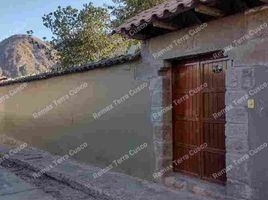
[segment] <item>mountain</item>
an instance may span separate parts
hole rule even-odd
[[[5,76],[8,78],[14,78],[22,76],[26,76],[28,75],[41,73],[47,71],[49,71],[56,62],[55,60],[49,58],[46,53],[45,49],[49,44],[37,38],[26,35],[14,35],[0,42],[0,77]]]

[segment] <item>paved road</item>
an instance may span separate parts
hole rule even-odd
[[[102,176],[97,178],[93,178],[93,174],[97,173],[101,169],[91,166],[82,164],[70,159],[63,162],[50,168],[38,178],[33,177],[33,172],[41,172],[57,160],[62,159],[62,157],[49,154],[48,152],[33,148],[27,148],[13,155],[7,160],[1,163],[2,169],[8,175],[8,179],[3,176],[0,180],[3,191],[0,195],[0,200],[58,200],[99,200],[103,199],[130,200],[211,200],[211,198],[190,193],[186,191],[173,191],[160,185],[142,180],[122,174],[114,172],[107,172]],[[9,150],[0,147],[0,154],[5,155]],[[29,196],[25,198],[23,196],[19,196],[24,193]],[[19,183],[19,187],[14,184],[18,182]],[[35,195],[38,197],[32,197],[29,195]],[[31,194],[32,190],[36,193]]]
[[[12,156],[9,160],[5,160],[2,164],[5,168],[14,173],[22,179],[32,185],[34,185],[57,200],[98,200],[102,199],[133,200],[211,200],[211,198],[203,197],[186,192],[176,192],[157,184],[152,183],[122,174],[113,172],[108,172],[103,176],[94,179],[92,175],[93,174],[99,171],[99,168],[81,164],[73,160],[67,160],[61,164],[51,168],[44,174],[37,178],[33,178],[34,171],[41,171],[47,166],[60,157],[49,154],[40,150],[31,148],[32,149],[26,149]]]
[[[31,175],[35,172],[30,169],[26,167],[23,167],[13,162],[6,160],[1,161],[1,157],[6,153],[8,148],[1,145],[0,148],[0,200],[101,200],[93,197],[81,191],[75,189],[65,184],[50,177],[43,175],[37,179]]]
[[[0,175],[1,173],[0,180],[0,200],[45,200],[99,200],[81,191],[74,189],[67,185],[63,183],[52,178],[48,177],[44,175],[37,179],[36,179],[31,176],[34,172],[29,169],[20,166],[14,163],[7,161],[1,164],[5,167],[0,167]]]
[[[0,199],[3,200],[56,200],[51,196],[47,194],[46,194],[41,190],[36,187],[29,184],[24,181],[12,173],[5,169],[1,167],[0,168]]]

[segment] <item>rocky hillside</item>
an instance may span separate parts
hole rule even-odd
[[[55,66],[55,60],[51,60],[46,54],[45,48],[48,44],[37,38],[32,38],[26,35],[14,35],[0,42],[0,77],[5,76],[8,78],[13,78],[35,74],[47,71],[49,71],[54,64]]]

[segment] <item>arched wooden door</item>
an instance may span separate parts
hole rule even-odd
[[[221,59],[221,60],[194,61],[180,62],[176,63],[173,68],[173,106],[173,138],[174,140],[173,149],[174,163],[174,169],[175,171],[194,176],[198,178],[220,183],[226,183],[226,175],[215,177],[214,173],[218,173],[226,168],[225,157],[226,152],[225,145],[225,116],[224,112],[225,106],[225,78],[228,60]]]

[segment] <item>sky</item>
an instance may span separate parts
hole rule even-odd
[[[102,6],[105,4],[111,5],[113,0],[0,0],[0,41],[7,38],[12,35],[17,34],[25,34],[29,30],[34,30],[34,36],[41,38],[45,37],[50,38],[52,37],[50,30],[43,26],[42,20],[42,16],[56,10],[59,5],[65,7],[70,5],[75,8],[82,8],[83,4],[91,2],[96,6]]]

